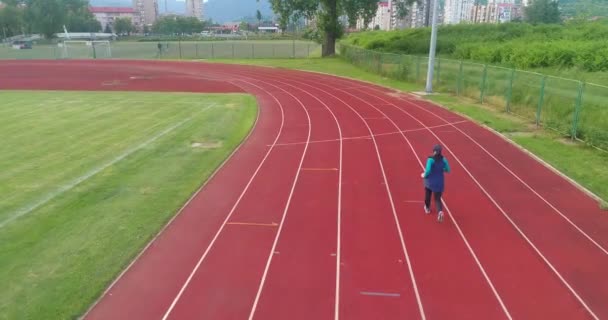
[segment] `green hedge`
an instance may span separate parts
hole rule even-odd
[[[562,25],[542,25],[534,26],[522,23],[462,25],[446,26],[441,27],[438,34],[437,53],[444,57],[496,64],[525,69],[532,68],[554,67],[565,68],[578,67],[583,70],[592,72],[608,70],[608,19],[591,22],[579,22]],[[429,49],[430,29],[409,29],[387,32],[377,31],[352,34],[343,42],[376,51],[416,55],[428,54]]]

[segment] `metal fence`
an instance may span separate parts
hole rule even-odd
[[[249,59],[272,58],[302,58],[320,56],[320,45],[312,42],[297,40],[254,40],[250,41],[191,41],[125,42],[119,41],[110,43],[110,51],[105,44],[97,43],[70,43],[66,48],[58,44],[46,44],[34,45],[32,49],[25,49],[17,50],[8,45],[0,46],[0,59],[106,59],[110,58],[119,59]]]
[[[462,61],[438,58],[435,63],[434,76],[434,90],[475,99],[481,103],[500,108],[506,112],[519,116],[536,124],[556,131],[573,139],[580,140],[608,151],[608,87],[569,79],[514,69]],[[383,53],[346,45],[340,45],[340,55],[350,62],[369,71],[391,78],[421,84],[425,84],[428,61],[428,57],[397,54]]]

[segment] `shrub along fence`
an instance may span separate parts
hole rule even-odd
[[[531,72],[483,64],[447,59],[437,58],[434,71],[434,90],[475,99],[480,103],[502,108],[506,112],[519,116],[536,124],[556,131],[564,135],[608,151],[608,86],[605,86]],[[429,57],[377,52],[348,45],[340,45],[340,54],[344,59],[366,70],[391,78],[421,84],[425,83]]]

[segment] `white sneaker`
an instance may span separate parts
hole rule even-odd
[[[430,208],[428,208],[425,204],[424,209],[424,210],[426,214],[430,214],[431,212]]]
[[[444,216],[444,214],[441,210],[438,215],[438,222],[441,222],[439,223],[443,222]]]

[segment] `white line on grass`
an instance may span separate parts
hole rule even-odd
[[[0,223],[0,229],[17,219],[28,214],[47,203],[56,197],[72,189],[83,182],[109,167],[119,162],[139,150],[149,145],[160,138],[180,127],[186,123],[192,120],[192,116],[170,127],[161,132],[144,142],[126,151],[110,161],[100,166],[96,167],[67,184],[62,186],[56,190],[49,193],[37,201],[17,210]],[[209,106],[200,112],[207,110],[213,106]]]

